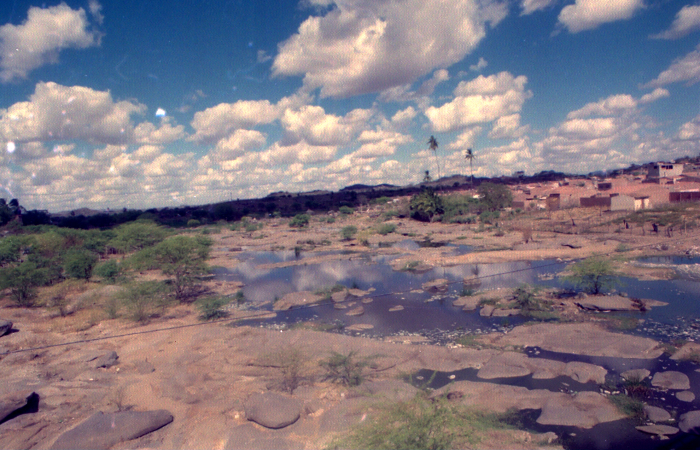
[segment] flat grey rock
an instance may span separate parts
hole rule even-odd
[[[672,416],[665,410],[661,408],[648,405],[644,405],[644,411],[646,416],[650,421],[657,422],[663,422],[671,420]]]
[[[9,333],[12,328],[13,324],[11,321],[0,319],[0,336],[2,336],[8,333]]]
[[[666,425],[658,425],[654,424],[656,425],[637,426],[636,429],[644,433],[656,435],[660,436],[671,435],[678,433],[679,429],[678,428]]]
[[[276,429],[283,428],[292,424],[299,419],[302,408],[302,402],[298,400],[270,392],[252,395],[246,402],[244,406],[246,418],[267,428]]]
[[[652,386],[664,389],[685,390],[690,389],[690,382],[688,376],[681,372],[673,371],[668,371],[664,372],[657,372],[653,377],[651,382]]]
[[[108,449],[120,443],[138,438],[154,431],[174,421],[171,413],[165,410],[156,410],[154,411],[128,411],[112,413],[97,412],[85,421],[60,436],[50,448],[54,450],[71,449],[88,449],[95,450]]]
[[[454,301],[452,306],[461,307],[466,311],[472,311],[476,309],[480,300],[479,297],[469,296],[464,296],[466,297],[461,297]]]
[[[700,436],[700,410],[694,410],[696,411],[691,411],[680,416],[679,426],[680,430],[686,433],[692,433]]]
[[[449,284],[448,286],[449,281],[446,279],[437,279],[432,281],[428,282],[422,284],[422,289],[429,293],[442,293],[447,291]]]
[[[331,296],[332,301],[336,303],[343,302],[349,297],[349,294],[347,290],[343,290],[341,291],[332,293]]]
[[[357,307],[352,309],[347,312],[346,315],[351,316],[359,316],[365,313],[364,307],[360,306]]]
[[[677,399],[684,402],[691,402],[695,400],[695,396],[693,392],[691,391],[680,391],[675,394]]]
[[[573,397],[565,396],[561,396],[553,397],[546,401],[538,418],[537,423],[549,425],[574,426],[584,428],[590,428],[599,423],[614,421],[620,419],[620,414],[614,406],[603,396],[595,392],[581,392]]]
[[[520,309],[495,309],[492,313],[492,317],[505,317],[518,315],[522,312],[521,311]]]
[[[400,305],[397,305],[392,307],[387,311],[391,312],[395,312],[404,310],[404,306]]]

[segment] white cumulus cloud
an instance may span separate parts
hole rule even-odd
[[[439,107],[430,107],[424,113],[429,120],[434,131],[441,132],[453,131],[472,125],[494,121],[503,116],[518,113],[526,100],[532,96],[531,92],[524,90],[528,79],[524,76],[515,77],[506,71],[486,77],[480,76],[473,80],[460,82],[454,91],[455,99]]]
[[[73,10],[63,2],[57,6],[47,8],[31,7],[28,12],[27,19],[20,25],[8,24],[0,27],[0,81],[5,82],[26,78],[29,72],[44,65],[57,63],[60,50],[71,48],[83,49],[100,44],[100,34],[91,29],[84,9]],[[90,8],[99,14],[99,3],[91,2]]]
[[[560,24],[567,28],[570,33],[577,33],[582,31],[596,28],[602,24],[631,18],[636,12],[645,6],[643,0],[576,0],[575,4],[564,7],[560,13],[558,19]]]
[[[674,21],[669,29],[663,32],[651,36],[652,38],[659,39],[678,39],[696,31],[700,30],[700,6],[696,5],[686,5],[678,12]]]
[[[689,53],[683,57],[676,60],[664,71],[655,79],[644,85],[643,87],[657,87],[672,83],[687,81],[691,84],[700,81],[700,45],[698,45],[695,50]]]
[[[491,0],[446,0],[431,2],[420,0],[334,0],[334,7],[321,16],[311,16],[301,24],[297,33],[281,44],[273,65],[273,74],[277,76],[303,75],[306,89],[321,88],[321,97],[344,97],[380,91],[410,83],[438,68],[445,68],[461,60],[474,49],[485,36],[487,24],[494,26],[507,15],[507,4]],[[329,6],[331,2],[323,0],[309,0],[312,5]]]
[[[536,11],[542,10],[552,6],[560,0],[521,0],[520,5],[521,3],[522,11],[521,15],[528,15]]]

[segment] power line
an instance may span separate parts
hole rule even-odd
[[[219,319],[205,322],[167,327],[150,330],[144,330],[114,335],[83,339],[67,342],[10,351],[0,353],[0,358],[13,354],[32,351],[36,351],[59,347],[132,336],[202,326],[218,323],[243,321],[268,316],[271,311],[261,311],[261,312],[241,317]],[[540,265],[536,267],[529,267],[470,278],[465,278],[460,281],[448,282],[447,286],[463,283],[467,283],[481,279],[513,274],[542,268],[551,267],[561,264],[560,261]],[[690,239],[699,237],[700,234],[678,238],[671,238],[665,241],[629,247],[629,250],[640,249],[670,242],[679,242]],[[372,299],[388,296],[405,294],[410,293],[413,289],[408,290],[399,291],[363,296]],[[327,300],[315,304],[297,306],[292,309],[296,310],[314,308],[333,304]],[[573,259],[573,262],[580,261],[598,256],[594,255],[585,258]]]

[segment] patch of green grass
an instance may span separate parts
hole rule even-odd
[[[357,351],[350,351],[347,355],[333,351],[329,357],[319,362],[319,365],[326,370],[326,379],[336,383],[351,387],[360,385],[363,381],[365,377],[364,370],[369,364],[368,358],[357,358]]]
[[[377,233],[381,235],[386,235],[392,233],[396,231],[396,225],[392,224],[381,224],[377,229]]]
[[[200,299],[195,303],[200,312],[199,319],[205,321],[220,319],[228,316],[228,312],[223,309],[231,300],[224,297],[208,297]]]
[[[333,441],[328,448],[367,449],[429,449],[434,450],[458,448],[472,448],[486,438],[489,431],[496,429],[511,429],[510,416],[506,414],[495,414],[476,411],[452,404],[446,399],[430,399],[424,394],[420,394],[411,400],[397,403],[380,405],[373,417],[352,429],[349,433]]]
[[[620,394],[622,395],[614,395],[607,397],[619,411],[629,417],[634,419],[641,420],[645,418],[644,407],[644,403],[640,400],[627,395]]]
[[[479,306],[488,305],[494,306],[497,305],[500,299],[496,297],[484,297],[479,300]]]

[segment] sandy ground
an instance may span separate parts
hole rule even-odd
[[[0,440],[4,448],[47,448],[63,432],[98,411],[167,409],[176,417],[173,423],[140,439],[123,444],[117,448],[319,448],[369,415],[378,401],[396,401],[406,386],[399,377],[419,369],[451,371],[469,367],[503,370],[502,356],[523,345],[552,345],[556,351],[617,356],[655,357],[660,350],[655,341],[609,333],[593,323],[574,324],[575,329],[559,325],[541,325],[545,328],[520,327],[508,336],[491,336],[485,348],[450,348],[424,345],[407,339],[372,340],[307,330],[283,331],[218,323],[201,324],[192,305],[177,306],[145,326],[122,319],[108,320],[100,308],[88,306],[65,318],[44,309],[16,309],[7,298],[0,303],[0,317],[13,321],[17,332],[0,338],[0,353],[76,341],[84,342],[8,354],[0,358],[0,398],[22,390],[36,391],[41,397],[39,412],[22,415],[0,425]],[[312,219],[309,229],[289,229],[286,219],[265,219],[263,229],[252,232],[223,230],[209,235],[215,240],[210,265],[234,268],[240,250],[343,251],[402,254],[397,264],[418,261],[432,266],[555,258],[570,260],[597,254],[627,257],[692,252],[700,245],[698,236],[680,235],[672,239],[660,236],[600,230],[587,234],[566,234],[535,230],[533,242],[524,243],[521,229],[544,221],[559,222],[565,219],[530,216],[502,224],[503,236],[496,236],[494,230],[478,231],[475,225],[424,224],[406,219],[392,219],[398,230],[385,236],[370,233],[378,224],[376,209],[349,216],[339,216],[333,224]],[[271,431],[246,420],[243,405],[251,393],[282,390],[281,360],[292,351],[300,352],[304,360],[300,387],[292,394],[305,403],[301,420],[281,431]],[[318,362],[333,352],[357,351],[361,357],[372,357],[365,388],[347,388],[325,381]],[[522,395],[524,405],[536,404],[532,392],[514,393],[510,387],[483,382],[478,389],[488,393],[489,403],[476,399],[465,404],[500,412]],[[490,431],[475,448],[540,448],[538,437],[525,432],[509,433]],[[443,247],[406,251],[383,246],[407,239],[422,240],[429,238],[433,241],[476,246],[480,251],[454,257]],[[91,368],[89,358],[111,350],[118,352],[119,364],[107,369]],[[210,280],[208,286],[219,293],[234,293],[240,285]],[[358,240],[341,240],[338,230],[349,224],[358,227]],[[304,265],[353,256],[353,254],[304,258]],[[632,268],[637,274],[652,277],[669,276],[664,270]],[[580,347],[575,346],[601,336],[608,345]],[[372,383],[386,383],[377,396]],[[629,251],[618,252],[621,243],[635,248]],[[571,369],[554,365],[546,370],[563,371]],[[359,244],[359,237],[367,240],[369,246]]]

